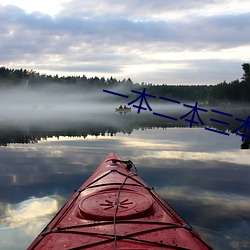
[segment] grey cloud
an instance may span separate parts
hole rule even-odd
[[[101,2],[97,0],[85,1],[75,0],[69,2],[65,4],[65,9],[61,12],[65,15],[72,15],[89,16],[87,17],[96,16],[103,16],[108,13],[113,15],[122,17],[126,16],[139,17],[149,17],[155,14],[159,15],[160,14],[165,13],[169,11],[174,11],[178,10],[181,11],[189,9],[197,9],[202,6],[216,2],[216,3],[219,1],[212,1],[206,0],[202,1],[194,0],[189,1],[183,0],[174,1],[168,0],[163,1],[161,0],[153,0],[155,1],[147,0],[142,1],[140,0],[128,0],[125,2],[119,2],[112,0],[106,0]]]
[[[110,16],[90,18],[59,16],[54,19],[47,15],[43,15],[40,13],[35,13],[27,14],[18,8],[9,6],[2,8],[1,14],[4,21],[1,25],[2,31],[8,32],[8,30],[14,29],[18,35],[26,35],[23,38],[25,42],[27,38],[28,45],[39,44],[47,46],[54,45],[52,39],[56,36],[63,36],[64,34],[70,43],[74,43],[75,39],[85,41],[91,43],[106,41],[111,45],[122,43],[145,42],[143,43],[161,41],[167,43],[174,43],[178,44],[182,47],[186,47],[191,48],[197,46],[202,47],[213,46],[224,47],[222,46],[230,47],[248,44],[250,37],[250,33],[248,24],[250,21],[250,13],[238,15],[232,15],[212,17],[197,17],[191,20],[187,23],[178,21],[173,22],[157,20],[138,21],[125,17]],[[20,37],[17,37],[19,42],[20,45]]]
[[[120,67],[115,65],[106,65],[95,63],[97,64],[79,65],[78,63],[74,63],[76,64],[70,65],[61,66],[59,65],[51,66],[50,69],[55,71],[66,72],[92,72],[101,73],[99,72],[105,73],[114,72],[118,72],[120,71]],[[46,69],[46,67],[42,66],[40,66],[40,69]]]
[[[187,21],[183,20],[160,20],[147,18],[149,15],[180,8],[192,9],[210,3],[210,1],[202,2],[196,0],[187,2],[183,0],[176,3],[172,1],[145,1],[142,7],[141,1],[128,1],[126,5],[109,0],[104,1],[93,10],[94,15],[89,13],[96,1],[85,4],[77,0],[65,5],[65,11],[54,17],[37,12],[29,14],[23,10],[14,6],[0,6],[0,42],[1,64],[22,61],[33,62],[37,65],[36,69],[52,69],[65,71],[110,72],[121,73],[126,65],[137,65],[151,63],[162,63],[162,62],[144,57],[144,53],[159,53],[168,51],[173,52],[186,50],[195,51],[203,49],[208,51],[236,47],[249,44],[250,36],[250,13],[234,15],[200,16],[195,16]],[[160,79],[160,75],[168,80],[178,74],[184,80],[190,78],[198,81],[196,73],[188,68],[155,72],[154,76]],[[197,72],[208,72],[209,60],[199,61],[182,61],[197,69]],[[224,80],[224,72],[211,68],[213,75],[213,83]],[[152,79],[152,72],[144,72],[144,81],[156,82]],[[137,18],[135,13],[144,14],[145,18]],[[73,15],[73,7],[81,13]],[[229,62],[222,61],[226,66],[230,68]],[[52,60],[55,55],[59,57],[57,61]],[[233,73],[230,69],[230,78]],[[237,64],[242,62],[233,62]],[[209,74],[211,79],[211,70]],[[234,77],[228,80],[236,79]]]
[[[226,48],[245,45],[249,45],[250,35],[250,29],[248,24],[250,21],[250,13],[244,13],[246,14],[232,15],[227,15],[198,18],[193,19],[192,23],[188,25],[183,25],[183,30],[186,35],[188,43],[194,42],[192,44],[202,43],[204,48],[206,44],[213,47],[222,48]]]
[[[240,79],[242,76],[242,70],[241,65],[244,61],[236,61],[208,59],[204,60],[185,60],[186,67],[184,69],[182,66],[183,61],[170,61],[168,62],[177,65],[175,66],[181,65],[178,67],[169,69],[165,68],[157,71],[153,69],[143,73],[143,75],[145,82],[157,84],[192,84],[214,84],[225,81],[229,82],[236,79]]]

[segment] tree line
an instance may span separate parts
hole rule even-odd
[[[84,75],[80,76],[64,76],[60,77],[57,75],[54,76],[45,74],[41,74],[33,70],[19,69],[11,69],[3,67],[0,67],[0,87],[14,87],[35,88],[49,85],[54,83],[68,85],[66,86],[78,87],[86,91],[90,89],[96,89],[103,90],[101,89],[111,90],[115,88],[120,89],[124,92],[120,93],[125,95],[131,93],[131,90],[141,91],[143,88],[147,88],[147,93],[157,96],[164,96],[170,99],[182,101],[182,100],[191,101],[201,101],[208,104],[234,103],[238,103],[242,102],[246,103],[250,103],[250,64],[247,63],[242,64],[243,74],[242,78],[228,82],[224,81],[215,85],[170,85],[166,84],[158,85],[154,85],[151,83],[134,83],[130,78],[121,80],[112,77],[108,78],[91,77],[89,78]],[[110,99],[116,99],[114,97]]]
[[[219,84],[215,85],[212,89],[210,97],[210,102],[219,102],[220,100],[226,102],[230,102],[235,103],[240,102],[249,103],[250,101],[250,65],[249,63],[246,63],[242,64],[243,73],[241,80],[235,80],[228,83],[225,81]]]

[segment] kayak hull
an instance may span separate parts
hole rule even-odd
[[[134,165],[129,161],[125,161],[115,153],[110,153],[86,182],[76,191],[72,197],[38,236],[28,249],[131,249],[212,249],[207,243],[203,241],[198,233],[183,219],[145,182],[130,168]]]

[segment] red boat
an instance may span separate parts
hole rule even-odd
[[[146,183],[138,176],[134,164],[130,161],[125,161],[115,153],[110,153],[93,174],[76,192],[32,243],[28,249],[106,249],[130,249],[151,249],[212,249],[189,224],[174,211],[172,207],[168,204]]]

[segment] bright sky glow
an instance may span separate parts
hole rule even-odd
[[[48,0],[39,1],[25,0],[0,0],[0,4],[3,4],[4,6],[9,5],[13,5],[18,7],[24,10],[28,13],[37,12],[45,13],[50,15],[53,16],[57,14],[61,9],[64,2],[66,2],[66,0],[52,0],[54,1]]]

